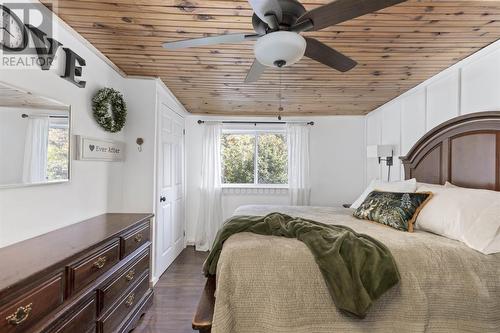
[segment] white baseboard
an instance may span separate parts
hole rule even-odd
[[[159,278],[157,277],[152,277],[150,282],[153,288],[155,286],[159,280]]]

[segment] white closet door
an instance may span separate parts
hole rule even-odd
[[[156,209],[156,245],[155,243],[156,254],[155,258],[156,264],[155,274],[158,279],[180,253],[183,249],[185,244],[185,219],[184,208],[185,204],[184,183],[184,119],[174,112],[166,105],[161,102],[159,112],[157,174],[157,181],[158,193]]]

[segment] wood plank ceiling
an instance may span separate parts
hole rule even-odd
[[[170,51],[161,48],[161,42],[226,33],[253,32],[251,21],[252,12],[247,1],[199,0],[59,0],[54,10],[59,16],[89,41],[128,75],[159,76],[190,112],[231,115],[277,115],[280,74],[282,81],[283,115],[336,114],[358,115],[367,113],[414,86],[496,40],[500,37],[500,1],[409,1],[344,23],[318,32],[304,33],[320,40],[356,60],[360,64],[348,73],[340,73],[306,58],[293,66],[282,70],[268,70],[258,83],[246,85],[242,82],[253,60],[253,42]],[[312,9],[331,0],[303,0],[306,9]]]

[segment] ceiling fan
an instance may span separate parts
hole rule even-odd
[[[248,0],[254,12],[252,22],[255,33],[241,34],[227,34],[216,36],[163,43],[163,47],[170,50],[183,48],[203,46],[226,43],[237,43],[249,40],[256,40],[254,51],[256,59],[252,65],[245,79],[245,83],[257,82],[267,67],[275,67],[279,68],[292,65],[300,60],[304,55],[323,64],[342,72],[348,71],[356,66],[357,62],[313,38],[304,37],[299,34],[305,31],[316,31],[405,1],[407,0],[337,0],[306,12],[302,4],[296,0]]]

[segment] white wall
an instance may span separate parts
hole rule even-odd
[[[121,173],[122,163],[114,163],[79,161],[72,161],[71,179],[69,183],[11,189],[0,189],[0,247],[5,245],[41,234],[55,229],[111,210],[108,204],[108,192],[111,196],[121,192]],[[72,118],[72,134],[78,134],[101,138],[124,140],[123,133],[113,134],[105,132],[97,125],[92,116],[91,100],[96,91],[103,87],[112,87],[118,90],[123,90],[123,78],[84,46],[79,43],[66,31],[60,31],[59,38],[61,42],[81,55],[88,63],[84,70],[87,87],[82,89],[59,77],[57,73],[44,71],[37,69],[0,69],[0,80],[39,95],[54,99],[71,106]],[[114,191],[107,191],[112,187]]]
[[[362,190],[364,185],[365,156],[364,117],[332,116],[324,117],[290,118],[290,120],[311,120],[316,123],[311,129],[310,145],[311,151],[310,159],[312,192],[311,197],[311,204],[319,206],[338,206],[344,203],[352,202]],[[197,119],[212,120],[223,120],[231,118],[188,116],[186,120],[186,162],[187,186],[186,233],[188,242],[193,242],[198,215],[199,199],[199,187],[201,180],[202,125],[197,124]],[[265,204],[284,205],[288,204],[288,194],[286,190],[252,189],[253,190],[225,189],[223,193],[223,214],[225,218],[229,217],[238,206],[249,204]],[[246,120],[276,120],[275,118],[243,119]]]
[[[124,166],[123,173],[123,183],[122,210],[126,212],[153,212],[155,208],[155,199],[154,194],[156,190],[155,186],[156,154],[155,146],[157,126],[157,108],[159,103],[166,104],[170,109],[183,117],[188,113],[166,86],[158,79],[128,78],[125,83],[124,92],[128,99],[127,106],[129,110],[126,127],[124,129],[127,161]],[[143,138],[142,151],[138,151],[137,138]]]
[[[95,54],[81,38],[75,38],[76,34],[64,24],[55,21],[55,38],[87,60],[82,79],[87,80],[87,86],[82,89],[59,77],[64,55],[58,52],[59,61],[50,72],[37,69],[0,69],[0,80],[38,95],[50,98],[71,106],[72,118],[72,135],[82,135],[104,139],[110,139],[127,142],[126,162],[110,162],[76,161],[72,155],[71,178],[69,183],[17,188],[0,189],[0,247],[38,235],[107,212],[133,211],[140,212],[152,212],[153,208],[154,138],[155,128],[154,124],[158,81],[148,79],[126,79]],[[128,107],[128,118],[125,128],[119,133],[113,134],[105,131],[93,120],[91,100],[97,90],[104,87],[112,87],[122,92]],[[136,150],[135,139],[139,136],[146,138],[142,154]],[[76,144],[72,139],[72,153]]]
[[[366,131],[367,145],[380,144],[387,144],[394,145],[396,149],[396,156],[404,156],[416,142],[425,133],[441,123],[457,116],[473,112],[500,110],[500,40],[485,48],[440,73],[370,113],[366,117]],[[387,167],[378,165],[376,159],[367,159],[366,179],[387,178]],[[404,179],[404,171],[398,158],[395,158],[395,165],[392,169],[391,180]]]
[[[128,99],[127,109],[134,111],[128,113],[127,125],[124,129],[125,137],[127,162],[124,167],[123,174],[123,190],[122,203],[123,211],[130,212],[153,212],[153,202],[154,180],[155,164],[154,166],[155,150],[156,98],[156,81],[152,80],[129,79],[125,84],[124,92]],[[136,139],[140,137],[143,138],[142,153],[137,149]]]

